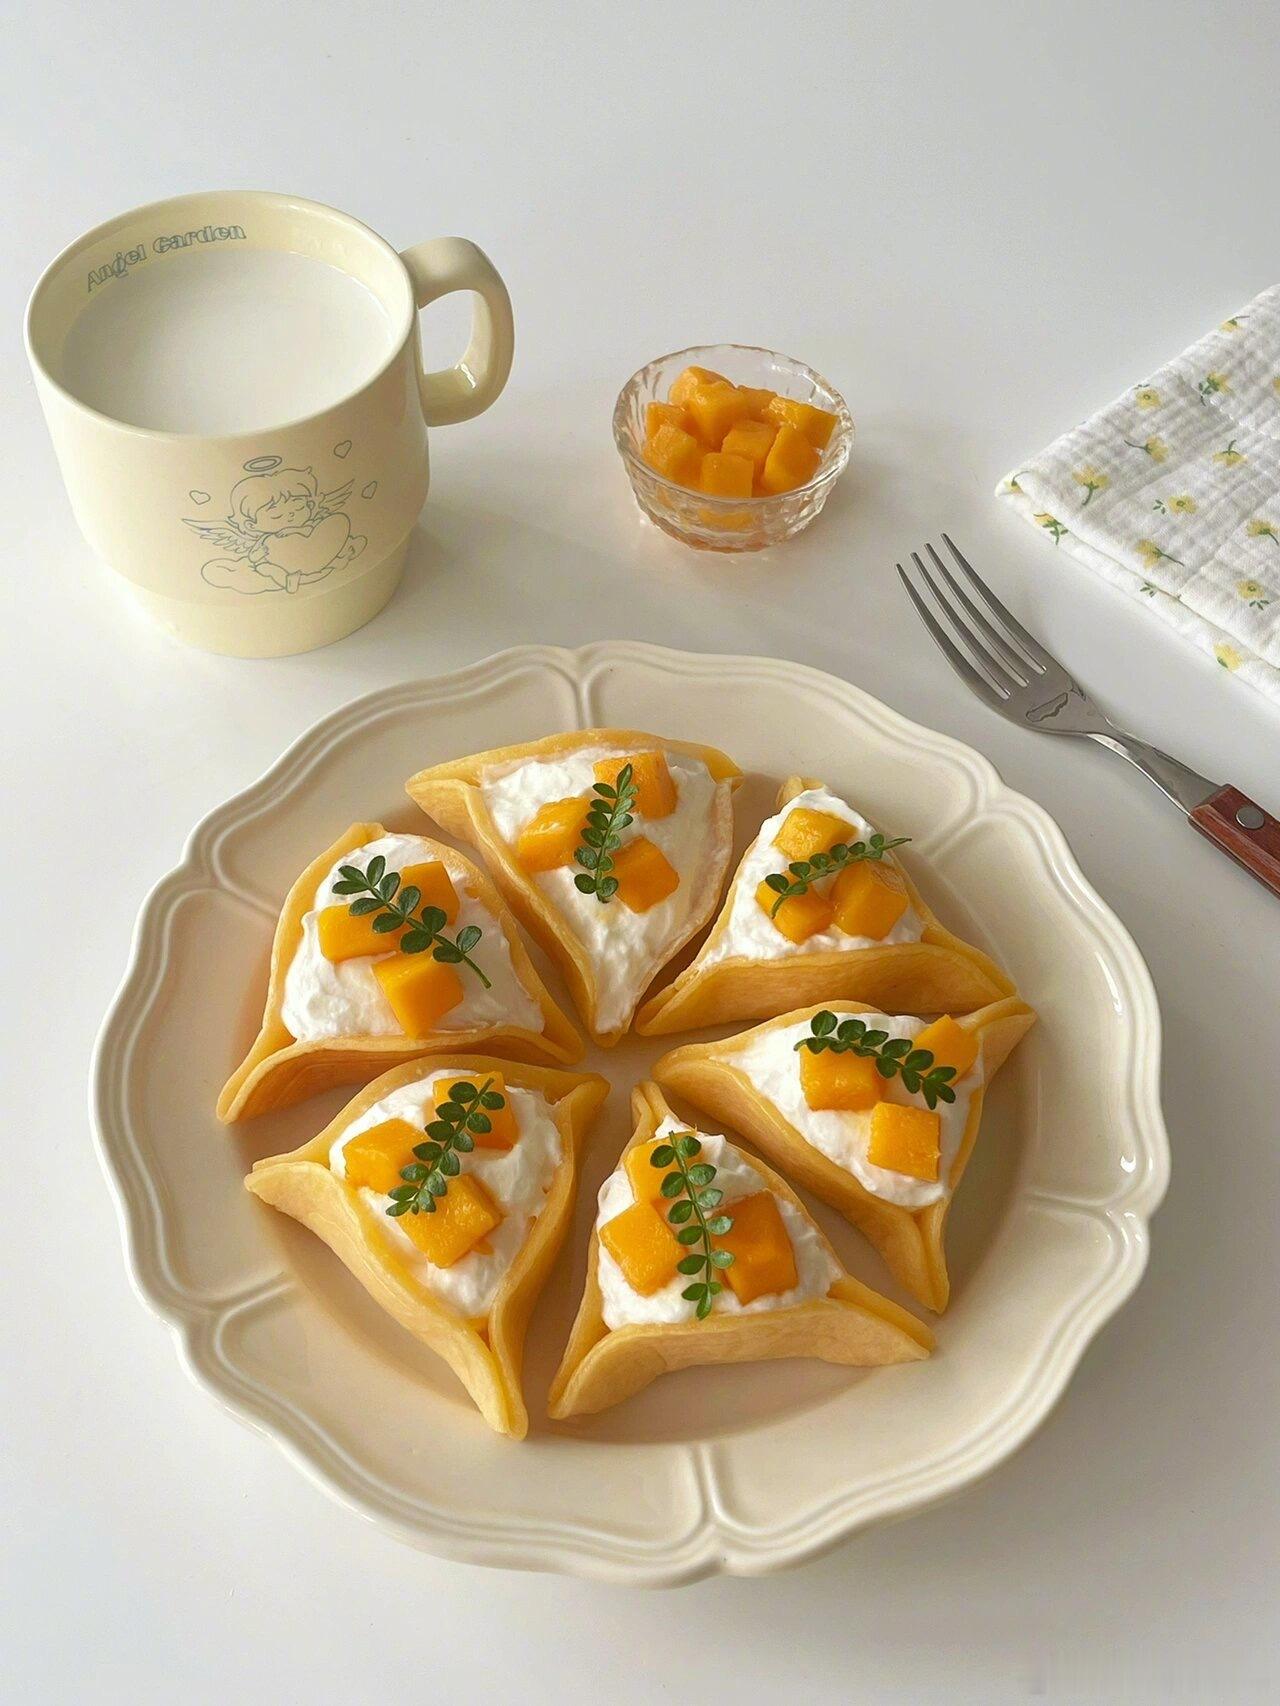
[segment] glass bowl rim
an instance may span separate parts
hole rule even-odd
[[[645,477],[670,491],[698,497],[703,503],[730,511],[759,511],[818,490],[836,480],[847,465],[855,430],[852,415],[842,394],[820,372],[804,362],[769,347],[732,343],[688,346],[650,359],[631,375],[621,389],[615,402],[612,420],[614,443],[634,484],[634,472],[642,469]],[[718,349],[770,357],[810,380],[832,397],[838,419],[833,455],[824,460],[811,480],[786,492],[741,498],[720,497],[671,481],[652,468],[633,448],[626,425],[626,409],[646,370],[667,362],[690,357],[686,365],[698,365],[692,358]]]

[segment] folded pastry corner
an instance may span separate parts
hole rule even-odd
[[[842,1213],[876,1247],[896,1280],[926,1307],[940,1313],[950,1298],[943,1234],[948,1211],[978,1136],[986,1087],[1035,1020],[1033,1009],[1011,995],[966,1015],[926,1021],[916,1016],[888,1015],[851,1000],[804,1008],[720,1041],[678,1047],[655,1063],[654,1078],[714,1119],[732,1124],[799,1183]]]
[[[217,1116],[227,1124],[285,1106],[339,1085],[367,1081],[391,1067],[426,1054],[484,1048],[533,1062],[570,1064],[583,1056],[582,1038],[545,990],[508,911],[488,879],[456,850],[420,836],[390,834],[378,823],[355,823],[305,869],[286,896],[273,941],[266,999],[258,1036],[220,1093]]]
[[[676,1120],[656,1084],[644,1083],[633,1091],[634,1133],[616,1169],[601,1187],[583,1298],[549,1396],[549,1413],[555,1420],[599,1412],[634,1394],[665,1372],[700,1365],[800,1356],[856,1367],[922,1359],[933,1348],[933,1335],[916,1317],[851,1277],[797,1197],[779,1176],[720,1136],[704,1134]]]
[[[720,897],[732,852],[732,794],[742,774],[725,754],[713,748],[621,728],[595,728],[488,751],[421,771],[405,783],[413,800],[450,833],[480,849],[496,884],[520,920],[560,968],[584,1022],[598,1043],[611,1047],[627,1031],[639,1000],[656,975],[708,922]]]
[[[990,958],[943,927],[892,853],[898,841],[885,841],[857,811],[818,780],[793,775],[781,785],[775,815],[766,820],[741,860],[719,916],[692,962],[641,1007],[635,1027],[640,1034],[654,1035],[775,1016],[819,1000],[857,1000],[892,1011],[965,1013],[1015,993],[1013,983]]]
[[[609,1093],[605,1079],[482,1056],[450,1054],[446,1059],[418,1059],[386,1073],[364,1089],[323,1131],[296,1151],[258,1161],[244,1183],[251,1194],[302,1223],[325,1242],[379,1305],[452,1367],[491,1429],[516,1439],[525,1437],[529,1421],[520,1381],[526,1326],[571,1221],[582,1142]]]

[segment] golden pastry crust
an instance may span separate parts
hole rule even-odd
[[[640,1008],[634,1029],[641,1035],[659,1035],[781,1015],[813,1002],[862,1001],[882,1011],[909,1014],[968,1012],[1015,993],[1015,986],[990,958],[943,927],[901,866],[895,866],[924,929],[918,942],[879,945],[839,952],[799,953],[768,961],[736,956],[707,966],[705,957],[727,929],[742,869],[741,864],[714,926],[691,963]],[[779,810],[805,790],[826,786],[817,779],[791,776],[781,785],[775,809]]]
[[[597,1044],[612,1047],[627,1030],[631,1015],[619,1026],[602,1031],[597,1021],[598,1001],[594,967],[567,919],[516,861],[514,849],[497,834],[479,782],[488,768],[555,757],[594,745],[619,750],[654,748],[701,760],[716,781],[728,781],[732,792],[740,782],[741,772],[725,754],[714,748],[623,728],[595,728],[483,752],[421,771],[408,780],[405,787],[412,799],[450,834],[476,847],[482,854],[493,879],[521,923],[556,962],[569,987],[579,1013]],[[728,796],[721,799],[713,828],[716,851],[703,872],[681,878],[699,882],[699,894],[680,937],[671,944],[662,964],[668,964],[707,923],[720,897],[732,852],[732,811]]]
[[[377,1303],[454,1369],[490,1428],[518,1440],[527,1434],[528,1417],[521,1387],[523,1344],[530,1316],[559,1251],[572,1216],[579,1160],[585,1137],[610,1091],[607,1081],[594,1074],[574,1074],[490,1057],[450,1053],[446,1061],[426,1057],[396,1068],[369,1085],[318,1135],[296,1151],[258,1161],[244,1183],[252,1194],[302,1223],[324,1240]],[[353,1121],[389,1093],[441,1069],[442,1064],[462,1075],[502,1072],[507,1085],[546,1096],[562,1140],[562,1158],[543,1206],[499,1287],[487,1317],[464,1318],[420,1282],[376,1229],[377,1218],[354,1191],[332,1173],[327,1162],[333,1144]]]
[[[876,1010],[858,1002],[834,1000],[793,1012],[720,1042],[684,1045],[663,1056],[652,1069],[658,1084],[681,1095],[716,1120],[732,1124],[793,1178],[856,1225],[880,1253],[896,1280],[927,1308],[940,1313],[950,1300],[943,1232],[950,1204],[971,1155],[981,1121],[985,1087],[1035,1021],[1034,1011],[1016,997],[1008,997],[956,1020],[964,1028],[981,1035],[984,1081],[972,1098],[964,1135],[951,1169],[948,1195],[924,1208],[910,1209],[872,1195],[854,1176],[810,1143],[730,1059],[751,1039],[778,1028],[809,1020],[824,1007],[842,1016]]]
[[[825,1298],[752,1314],[713,1314],[701,1322],[629,1325],[611,1330],[605,1323],[597,1273],[599,1239],[592,1230],[583,1298],[549,1394],[549,1415],[554,1419],[597,1413],[631,1396],[663,1373],[698,1365],[804,1356],[850,1366],[875,1366],[925,1358],[933,1348],[933,1334],[908,1312],[841,1271]],[[632,1092],[635,1132],[623,1152],[648,1141],[671,1112],[656,1084],[641,1084]],[[769,1189],[804,1213],[803,1205],[779,1176],[753,1155],[749,1159]]]
[[[281,1018],[286,974],[302,938],[303,918],[312,908],[317,890],[340,858],[388,833],[379,823],[367,822],[354,824],[302,872],[285,898],[273,940],[267,995],[259,1032],[247,1055],[227,1081],[216,1104],[219,1119],[229,1124],[289,1105],[336,1086],[367,1081],[390,1068],[425,1055],[462,1052],[482,1046],[523,1061],[568,1064],[583,1058],[582,1038],[548,993],[532,964],[507,909],[489,880],[455,849],[428,841],[430,853],[461,873],[466,888],[496,918],[506,938],[515,975],[546,1016],[541,1034],[516,1026],[488,1026],[440,1031],[425,1039],[400,1036],[344,1037],[302,1042],[294,1039]]]

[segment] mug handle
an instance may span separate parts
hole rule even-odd
[[[458,365],[433,372],[418,372],[423,416],[429,426],[449,424],[478,416],[498,398],[509,376],[514,352],[514,329],[510,297],[500,276],[481,249],[466,239],[447,237],[425,241],[402,252],[400,258],[409,274],[418,310],[452,291],[469,290],[476,294],[470,343]]]

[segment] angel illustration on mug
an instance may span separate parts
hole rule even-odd
[[[302,586],[320,581],[355,558],[364,548],[367,538],[353,533],[344,508],[351,495],[353,481],[322,494],[314,470],[276,467],[251,473],[236,483],[230,494],[231,512],[224,520],[209,522],[187,516],[185,523],[223,553],[203,563],[201,577],[212,586],[247,594],[277,591],[293,594]]]

